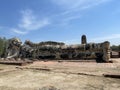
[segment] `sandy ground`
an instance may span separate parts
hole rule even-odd
[[[0,65],[0,90],[120,90],[120,79],[110,78],[103,77],[103,74],[119,74],[120,76],[120,59],[113,59],[114,61],[114,63],[102,63],[88,62],[90,63],[84,62],[55,62],[51,61],[45,62],[41,61],[37,61],[32,64],[25,66],[20,66],[4,65]]]

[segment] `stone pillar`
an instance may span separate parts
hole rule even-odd
[[[103,59],[105,62],[109,62],[110,56],[110,42],[107,41],[103,43]]]
[[[81,40],[81,44],[87,44],[87,42],[86,35],[82,35]]]

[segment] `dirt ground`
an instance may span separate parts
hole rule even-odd
[[[24,66],[20,66],[4,65],[0,64],[0,90],[120,90],[120,79],[112,78],[108,78],[103,76],[103,74],[119,74],[120,76],[120,59],[113,59],[114,63],[107,63],[83,62],[66,62],[48,61],[47,62],[41,61],[36,61],[32,64]]]

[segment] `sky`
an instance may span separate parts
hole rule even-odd
[[[94,42],[98,43],[106,41],[110,41],[111,45],[116,45],[120,44],[120,0],[0,0],[0,37],[5,37],[9,39],[10,38],[16,37],[20,38],[24,43],[25,40],[29,40],[33,42],[49,41],[53,41],[64,42],[67,44],[80,44],[81,42],[81,37],[84,33],[87,37],[87,42]]]

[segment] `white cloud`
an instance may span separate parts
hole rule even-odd
[[[62,8],[68,8],[66,9],[74,8],[78,7],[78,6],[83,4],[83,3],[87,1],[83,0],[58,0],[60,1],[56,0],[51,0],[56,4],[62,6]]]
[[[69,9],[76,8],[80,7],[79,8],[85,7],[89,5],[98,3],[99,4],[105,2],[110,1],[112,0],[58,0],[60,1],[56,0],[52,0],[52,2],[58,5],[63,7],[64,8]]]
[[[23,35],[28,33],[26,31],[22,31],[14,28],[12,29],[11,30],[11,31],[18,34],[22,34]]]
[[[60,1],[56,0],[52,0],[53,3],[56,4],[65,10],[65,11],[61,13],[61,15],[70,14],[68,13],[78,12],[78,11],[93,7],[94,6],[96,6],[102,3],[109,1],[112,1],[110,0],[58,0]]]
[[[106,2],[108,1],[112,1],[110,0],[51,0],[53,4],[57,5],[61,10],[62,8],[61,12],[55,15],[52,16],[56,18],[57,18],[57,26],[58,25],[67,25],[72,21],[70,20],[80,19],[82,16],[83,15],[82,12],[87,9],[91,8]],[[56,23],[56,20],[54,20],[55,21]]]
[[[55,27],[57,25],[66,25],[72,20],[78,19],[83,15],[79,14],[81,13],[80,10],[83,10],[89,8],[93,6],[98,5],[101,3],[108,1],[111,1],[109,0],[51,0],[53,3],[59,6],[60,6],[63,10],[64,11],[56,15],[54,13],[53,17],[45,18],[41,18],[41,17],[34,14],[32,10],[28,9],[26,10],[22,10],[21,13],[21,17],[23,18],[21,18],[19,23],[17,24],[17,28],[14,29],[16,29],[14,32],[15,32],[18,34],[18,32],[19,30],[19,34],[25,34],[21,32],[27,32],[26,34],[31,31],[34,30],[39,30],[44,27],[50,24],[51,23],[49,19],[51,18],[53,23],[54,23]],[[18,31],[16,32],[16,31],[16,30]]]
[[[71,16],[64,19],[63,21],[69,21],[77,19],[78,19],[82,16],[78,15],[79,16],[75,15],[77,16]]]
[[[35,16],[31,10],[25,10],[20,13],[22,13],[22,17],[21,22],[18,26],[21,28],[23,28],[27,30],[35,30],[43,27],[49,24],[49,23],[48,19],[44,18],[45,19],[39,19],[39,17]]]
[[[17,28],[12,29],[12,31],[18,34],[26,34],[31,31],[33,30],[37,30],[42,28],[48,25],[49,24],[50,24],[49,20],[46,18],[40,19],[42,18],[35,16],[37,15],[34,15],[32,10],[25,10],[21,11],[22,18],[21,19],[19,24],[18,22]]]

